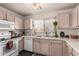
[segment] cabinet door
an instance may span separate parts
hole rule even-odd
[[[38,53],[40,53],[40,43],[38,39],[33,39],[33,52]]]
[[[69,23],[69,13],[63,13],[65,14],[61,14],[57,16],[58,26],[58,28],[69,28],[70,24]]]
[[[72,28],[76,28],[78,23],[77,20],[78,19],[77,14],[77,8],[74,8],[72,12]]]
[[[17,17],[15,17],[15,28],[18,29],[23,29],[23,20],[21,18]]]
[[[6,19],[6,13],[4,11],[0,10],[0,20],[2,20]]]
[[[63,54],[63,50],[62,41],[53,41],[51,42],[51,46],[50,50],[51,48],[50,52],[52,56],[62,56]]]
[[[24,25],[25,29],[32,29],[32,20],[30,19],[26,20],[24,20]]]
[[[49,40],[40,40],[40,54],[46,55],[50,55],[50,44]]]
[[[19,43],[19,52],[23,50],[24,48],[24,39],[22,38],[20,38]]]
[[[68,49],[67,44],[64,40],[63,42],[63,56],[68,56]]]
[[[72,47],[68,45],[66,46],[67,50],[68,56],[72,56]]]
[[[78,23],[78,28],[79,26],[79,4],[77,7],[77,11]]]
[[[7,13],[7,20],[13,22],[14,22],[15,18],[15,16],[13,14],[9,13]]]

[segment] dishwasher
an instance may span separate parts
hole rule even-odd
[[[32,40],[31,36],[25,36],[24,39],[24,50],[28,51],[32,51]]]

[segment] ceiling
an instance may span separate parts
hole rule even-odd
[[[53,11],[52,12],[54,11],[66,9],[75,7],[75,6],[79,4],[77,3],[41,3],[39,4],[43,7],[42,8],[41,10],[37,10],[32,7],[32,3],[0,3],[1,6],[13,11],[19,13],[17,14],[26,15],[30,15],[42,13],[49,12]]]

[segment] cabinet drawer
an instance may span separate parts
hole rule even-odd
[[[62,44],[63,42],[64,41],[57,40],[52,40],[50,41],[51,43]]]

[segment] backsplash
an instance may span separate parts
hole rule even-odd
[[[70,34],[75,35],[79,35],[79,29],[62,29],[58,30],[58,32],[62,32],[60,31],[66,32],[64,33],[69,35]]]
[[[29,36],[29,34],[30,36],[32,32],[32,35],[41,36],[53,36],[53,34],[54,36],[53,31],[49,33],[41,32],[35,32],[35,33],[31,31],[33,30],[25,30],[25,34]],[[67,35],[71,35],[69,34],[75,35],[79,35],[79,29],[60,29],[58,30],[58,34],[60,37],[60,32],[62,31]]]

